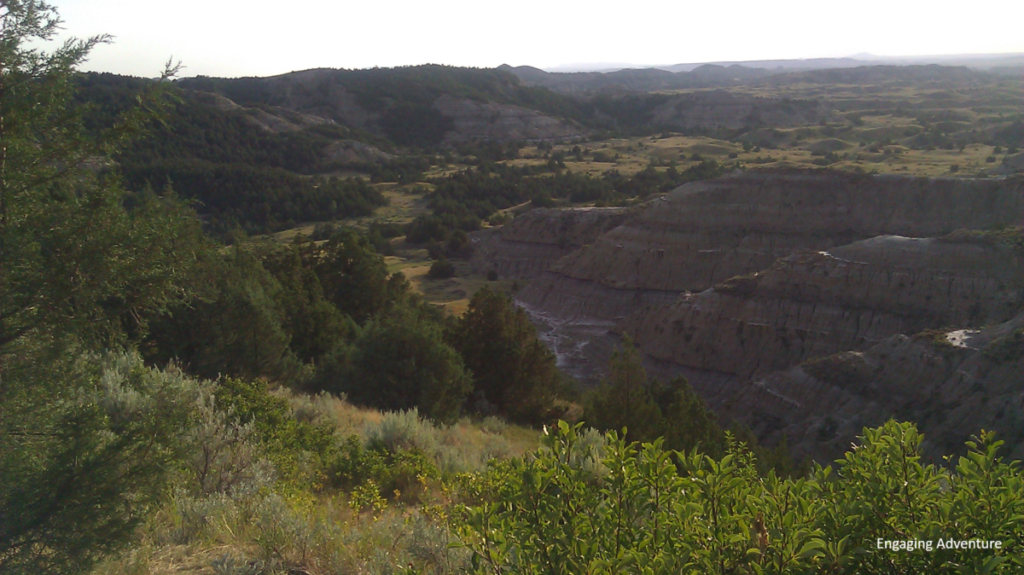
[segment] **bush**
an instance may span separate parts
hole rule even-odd
[[[697,452],[679,453],[677,465],[659,442],[629,445],[612,431],[606,437],[599,474],[573,462],[595,457],[595,449],[584,445],[581,429],[561,422],[546,434],[543,447],[528,458],[496,470],[481,504],[471,509],[459,535],[489,572],[542,573],[756,573],[839,573],[881,575],[896,573],[1017,573],[1024,569],[1024,534],[1018,518],[1024,510],[1024,477],[1018,464],[1004,462],[996,455],[1001,444],[990,432],[967,444],[970,451],[958,460],[955,470],[920,464],[921,437],[912,424],[889,422],[877,429],[865,429],[858,446],[832,467],[816,467],[808,477],[782,480],[772,474],[762,477],[757,473],[754,459],[740,444],[732,442],[727,455],[718,460]],[[998,541],[1001,548],[954,550],[938,548],[938,541]],[[930,542],[930,552],[908,552],[879,548],[879,541]]]
[[[371,486],[377,494],[385,498],[396,498],[404,496],[405,500],[415,500],[422,493],[427,480],[439,478],[439,471],[421,450],[389,449],[384,444],[371,442],[365,447],[358,436],[350,436],[344,444],[341,456],[333,463],[330,473],[335,483],[350,489]]]
[[[77,573],[130,540],[168,486],[169,474],[190,452],[192,431],[201,416],[195,412],[209,392],[208,385],[185,377],[178,372],[148,369],[137,355],[120,353],[101,356],[83,356],[69,365],[39,365],[28,374],[17,368],[4,373],[0,419],[5,424],[0,442],[0,573]],[[21,399],[14,391],[21,386],[37,396],[55,385],[60,391],[45,404],[45,419],[12,401]]]
[[[304,421],[300,420],[286,399],[273,395],[264,381],[248,382],[231,378],[223,378],[214,392],[218,410],[237,425],[251,429],[252,439],[272,463],[284,481],[297,485],[306,485],[314,481],[317,473],[335,456],[336,450],[333,426],[320,415],[307,412]]]
[[[455,276],[455,266],[446,259],[439,259],[432,264],[428,273],[428,277],[435,279],[447,279]]]

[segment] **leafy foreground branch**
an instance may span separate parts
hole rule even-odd
[[[696,451],[674,454],[663,450],[660,443],[628,444],[610,432],[604,444],[587,440],[580,427],[561,423],[546,435],[541,451],[492,472],[502,474],[495,490],[470,509],[458,533],[472,551],[474,568],[484,573],[647,573],[786,573],[914,574],[929,573],[1019,573],[1024,566],[1024,497],[1020,462],[1005,463],[996,454],[1002,443],[984,431],[952,471],[921,463],[918,452],[922,439],[912,424],[892,421],[877,429],[866,429],[860,446],[855,446],[834,468],[816,466],[808,478],[781,480],[772,473],[760,478],[747,451],[739,444],[718,461]],[[938,547],[940,542],[971,540],[999,541],[1001,549],[946,550]],[[932,551],[878,549],[880,540],[933,542]]]

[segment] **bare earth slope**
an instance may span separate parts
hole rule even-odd
[[[471,261],[476,271],[483,273],[494,269],[502,278],[530,279],[545,272],[558,259],[596,240],[599,236],[623,223],[635,210],[620,208],[603,208],[551,209],[542,208],[532,210],[500,228],[485,230],[471,234],[474,249]]]
[[[768,269],[779,259],[801,250],[822,251],[880,235],[931,237],[947,234],[957,229],[983,229],[1020,222],[1024,213],[1024,179],[988,180],[964,180],[855,175],[832,172],[748,172],[712,181],[691,183],[651,202],[633,218],[595,240],[593,244],[564,257],[522,291],[519,301],[560,317],[592,316],[610,320],[637,311],[637,307],[620,301],[643,301],[649,292],[679,293],[703,291],[732,277]]]
[[[893,417],[917,422],[926,436],[925,453],[933,458],[962,450],[963,442],[982,428],[996,431],[1006,443],[1009,452],[1002,455],[1020,459],[1024,450],[1024,314],[1009,321],[979,330],[936,332],[920,336],[894,335],[861,352],[844,352],[768,375],[742,387],[719,409],[722,414],[745,423],[770,443],[785,437],[795,453],[829,461],[843,452],[865,426],[875,426]]]
[[[785,258],[767,271],[732,279],[704,292],[688,295],[671,305],[645,309],[630,317],[624,328],[649,356],[681,365],[746,377],[791,366],[807,359],[866,347],[892,335],[945,326],[972,327],[1006,321],[1021,307],[1024,290],[1024,261],[1014,247],[977,242],[881,236],[825,252],[801,252]]]
[[[566,242],[546,253],[542,264],[530,267],[528,254],[521,251],[532,238],[549,247],[558,245],[557,221],[573,229],[601,230],[550,211],[525,215],[481,258],[534,277],[516,298],[537,319],[567,369],[591,382],[598,377],[619,332],[631,334],[659,377],[682,372],[721,416],[746,422],[770,442],[785,436],[801,453],[825,458],[842,449],[860,428],[892,415],[929,421],[943,450],[967,438],[966,434],[1017,411],[984,405],[966,411],[961,384],[980,389],[978,397],[1020,403],[1024,386],[1018,351],[1005,352],[998,362],[980,346],[937,345],[913,334],[939,329],[1004,335],[1024,308],[1024,251],[1018,234],[990,231],[1024,225],[1024,178],[984,179],[932,179],[821,172],[750,172],[688,185],[619,216],[621,223],[590,241]],[[874,405],[894,394],[884,410]],[[920,394],[936,395],[925,403]],[[569,253],[552,263],[561,250]]]

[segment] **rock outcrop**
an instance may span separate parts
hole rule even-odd
[[[1024,305],[1024,254],[1014,246],[980,241],[973,237],[916,239],[894,236],[882,236],[825,252],[801,252],[783,259],[769,270],[731,279],[705,292],[687,295],[671,305],[647,308],[628,318],[623,327],[646,353],[658,359],[698,369],[729,373],[745,378],[792,366],[810,358],[830,355],[846,350],[862,350],[891,336],[945,326],[972,327],[1006,321]]]
[[[532,282],[517,296],[524,304],[562,318],[590,315],[607,320],[627,315],[640,308],[612,303],[632,300],[643,305],[648,293],[674,294],[703,291],[732,277],[769,269],[779,260],[801,250],[824,251],[880,235],[900,235],[910,237],[936,237],[961,229],[985,229],[1024,222],[1024,178],[997,180],[959,180],[841,174],[833,172],[748,172],[712,181],[691,183],[644,205],[641,211],[585,247],[569,254]],[[605,302],[594,298],[594,294],[609,294],[624,291]]]
[[[647,359],[647,368],[660,379],[682,374],[723,419],[745,422],[770,444],[784,436],[798,453],[825,460],[842,451],[864,425],[875,425],[891,415],[917,421],[934,437],[934,453],[960,446],[967,435],[1005,416],[1007,433],[1019,427],[1019,413],[991,402],[1020,404],[1024,383],[1018,352],[1003,352],[998,362],[990,348],[965,349],[961,344],[981,333],[1006,334],[1024,307],[1024,251],[1017,226],[1024,224],[1024,178],[984,179],[932,179],[841,174],[826,172],[748,173],[691,184],[626,213],[619,224],[552,263],[555,251],[523,277],[538,273],[516,298],[534,316],[565,369],[589,382],[598,379],[620,331],[632,336]],[[506,257],[534,238],[555,246],[556,213],[548,212],[523,221],[484,258]],[[947,334],[976,334],[948,345],[934,343]],[[518,268],[528,269],[524,252]]]
[[[1004,323],[978,330],[932,331],[914,336],[894,335],[861,352],[843,352],[771,374],[736,388],[730,399],[718,405],[720,414],[748,425],[769,444],[785,438],[795,454],[829,461],[844,452],[864,427],[876,426],[891,418],[915,421],[926,437],[924,452],[934,460],[947,453],[963,452],[963,443],[982,428],[996,431],[1006,445],[1003,455],[1018,459],[1024,456],[1024,313]]]
[[[190,90],[188,95],[199,103],[210,106],[221,111],[235,111],[241,113],[251,123],[269,132],[275,133],[292,132],[315,126],[327,124],[336,125],[333,120],[315,115],[302,113],[275,106],[253,107],[242,106],[219,94]]]
[[[312,127],[323,125],[338,126],[333,119],[312,114],[298,112],[280,107],[272,106],[250,107],[242,106],[219,94],[189,90],[189,95],[199,103],[210,106],[218,110],[239,113],[249,122],[268,132],[275,133],[295,132]],[[337,165],[362,165],[387,161],[394,157],[374,146],[350,139],[335,140],[324,148],[323,155],[326,162]]]
[[[624,222],[635,210],[619,208],[593,208],[555,209],[539,208],[522,214],[504,226],[472,233],[473,253],[471,262],[478,274],[496,270],[500,277],[523,279],[531,279],[545,272],[555,261],[572,252],[595,241],[601,235]]]

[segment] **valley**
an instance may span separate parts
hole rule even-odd
[[[990,234],[1022,225],[1020,177],[1014,177],[1022,103],[1015,79],[926,66],[904,75],[882,68],[792,73],[723,87],[656,92],[634,107],[648,125],[664,127],[656,135],[616,136],[581,122],[579,133],[548,132],[539,143],[526,136],[522,115],[512,110],[455,107],[445,99],[435,106],[460,135],[444,141],[520,141],[495,164],[544,171],[554,159],[563,173],[604,180],[695,168],[710,160],[725,168],[723,179],[683,185],[680,189],[585,202],[556,196],[550,208],[524,203],[493,212],[513,219],[482,222],[482,229],[470,232],[472,255],[455,257],[455,278],[435,279],[428,274],[437,254],[402,237],[389,240],[388,270],[405,274],[417,292],[455,316],[464,312],[473,293],[485,285],[510,295],[530,314],[564,370],[592,386],[605,375],[606,364],[625,333],[644,353],[648,370],[665,380],[682,373],[720,417],[748,426],[771,445],[784,436],[797,455],[832,458],[864,427],[867,408],[838,417],[828,402],[804,398],[806,383],[769,386],[765,382],[790,381],[803,364],[866,353],[897,335],[926,346],[915,334],[938,330],[975,329],[1012,320],[1021,308],[1021,272],[1015,248],[957,236],[969,233]],[[366,231],[371,223],[405,225],[431,213],[430,196],[442,179],[480,165],[481,158],[469,148],[425,169],[419,182],[374,184],[390,202],[372,214],[333,222]],[[938,426],[935,453],[954,448],[964,438]],[[314,232],[312,223],[275,234],[280,240]],[[748,397],[774,397],[772,409],[754,407]],[[1007,419],[1007,432],[1020,433],[1015,415]],[[491,128],[478,124],[487,115]]]

